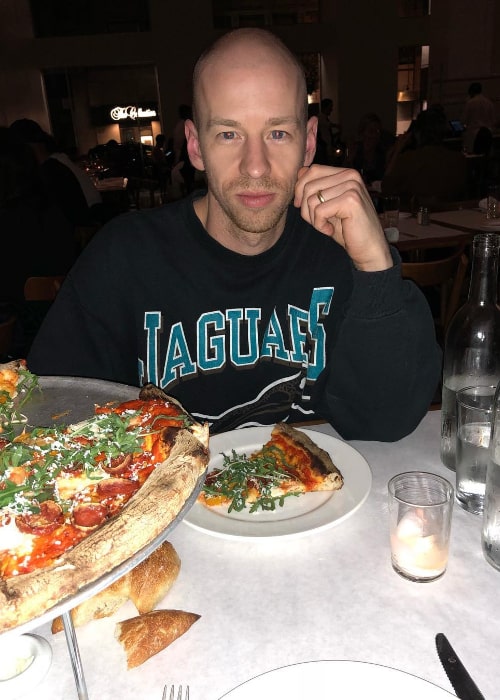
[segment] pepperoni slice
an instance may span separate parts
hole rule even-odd
[[[97,491],[100,497],[103,498],[118,496],[131,496],[139,489],[140,485],[139,483],[125,478],[113,477],[115,478],[105,479],[99,482],[97,486]]]
[[[36,514],[26,514],[16,516],[15,521],[17,526],[20,531],[26,534],[42,535],[47,534],[55,530],[58,526],[64,522],[64,516],[61,507],[53,501],[49,500],[40,504],[40,513]]]
[[[75,526],[81,529],[94,529],[103,523],[106,519],[106,509],[100,504],[90,503],[80,503],[75,506],[73,510],[73,519]]]
[[[109,474],[118,475],[122,474],[127,471],[131,464],[132,460],[132,454],[124,455],[112,459],[110,464],[102,465],[102,469]]]

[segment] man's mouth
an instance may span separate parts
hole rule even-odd
[[[242,204],[246,207],[253,209],[257,209],[262,208],[268,205],[273,201],[275,197],[275,193],[263,192],[245,192],[237,194],[237,197]]]

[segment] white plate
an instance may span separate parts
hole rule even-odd
[[[364,457],[347,443],[328,435],[316,431],[302,430],[320,447],[328,452],[345,479],[341,491],[308,493],[300,496],[286,498],[284,506],[273,511],[250,513],[248,509],[238,512],[228,513],[227,507],[207,507],[197,501],[183,520],[194,528],[216,536],[233,539],[298,537],[314,531],[318,532],[338,524],[354,513],[365,501],[370,491],[372,479],[371,470]],[[257,427],[232,431],[214,436],[210,441],[211,457],[209,471],[222,466],[223,458],[222,453],[230,454],[232,450],[249,455],[269,440],[272,427]]]
[[[301,663],[276,669],[258,676],[238,686],[224,695],[218,700],[254,700],[258,698],[277,700],[332,700],[336,698],[344,700],[359,700],[363,698],[374,700],[440,700],[457,696],[421,678],[387,667],[364,662],[323,660],[319,661]]]
[[[40,636],[31,634],[24,634],[17,637],[8,637],[0,646],[1,665],[0,673],[2,677],[10,674],[8,669],[12,669],[23,660],[32,659],[23,671],[5,680],[0,680],[0,700],[13,700],[23,695],[28,698],[27,693],[39,684],[45,676],[51,664],[52,650],[46,639]],[[28,696],[34,698],[37,694]]]

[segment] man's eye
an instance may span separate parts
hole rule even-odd
[[[272,130],[271,135],[272,139],[277,140],[282,140],[286,137],[286,132],[282,130]]]
[[[236,133],[233,131],[229,131],[225,132],[222,132],[220,135],[223,140],[234,140],[236,136]]]

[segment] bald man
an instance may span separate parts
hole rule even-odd
[[[140,385],[150,380],[177,398],[198,418],[210,422],[212,432],[285,421],[326,419],[346,438],[396,440],[415,428],[430,404],[440,373],[440,353],[427,303],[412,282],[402,281],[397,253],[389,248],[366,189],[355,171],[311,164],[315,153],[317,118],[307,119],[307,95],[303,70],[293,55],[275,36],[261,29],[240,29],[223,36],[198,59],[193,78],[193,119],[186,121],[187,150],[194,166],[206,173],[207,189],[166,207],[134,213],[110,222],[86,249],[67,279],[34,344],[27,363],[37,373],[87,376]]]

